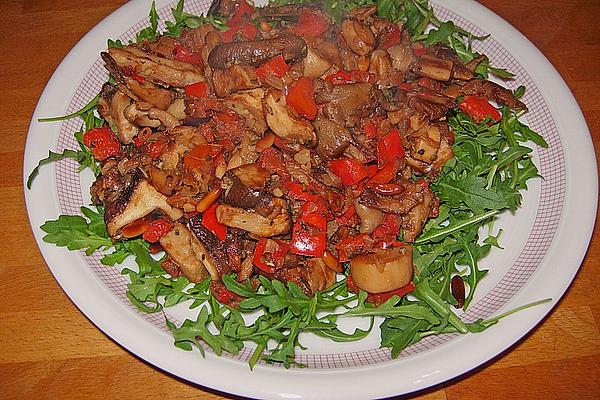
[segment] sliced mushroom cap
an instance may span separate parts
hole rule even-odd
[[[380,293],[387,292],[398,289],[406,285],[411,281],[413,274],[412,246],[403,246],[385,250],[375,253],[363,254],[353,257],[350,261],[350,272],[352,279],[360,289],[364,290],[370,293]]]
[[[148,215],[156,210],[162,210],[171,220],[175,221],[183,216],[182,211],[171,207],[166,201],[166,196],[160,193],[151,185],[145,180],[133,180],[123,191],[117,200],[111,204],[107,204],[105,212],[105,218],[108,233],[111,237],[116,239],[120,236],[119,231],[125,226],[130,223]]]
[[[214,261],[205,246],[183,224],[177,223],[172,230],[163,236],[160,240],[160,244],[165,251],[178,265],[183,274],[192,282],[198,282],[204,279],[208,272],[213,280],[218,279],[217,269]]]
[[[276,100],[273,92],[270,92],[265,99],[265,110],[267,123],[273,132],[282,139],[293,143],[304,144],[310,146],[314,146],[317,142],[316,136],[313,125],[305,120],[294,118],[288,111],[286,107],[285,97],[281,95],[280,99]]]
[[[120,69],[132,69],[140,76],[150,80],[155,83],[169,86],[182,88],[191,84],[201,82],[205,80],[198,67],[194,66],[190,64],[148,54],[132,46],[129,46],[121,49],[117,48],[109,48],[108,53]],[[103,54],[103,58],[107,57]]]
[[[130,144],[139,131],[139,127],[131,123],[130,121],[126,116],[126,112],[131,104],[131,98],[125,94],[121,89],[113,95],[110,105],[110,113],[112,121],[116,128],[116,133],[121,142],[125,144]]]
[[[255,132],[262,135],[267,129],[267,124],[263,112],[262,101],[265,95],[265,91],[262,89],[255,89],[251,90],[241,91],[230,96],[224,101],[224,105],[231,110],[235,112],[246,120],[247,126]]]
[[[265,216],[255,211],[251,211],[221,203],[217,208],[216,212],[218,221],[222,224],[247,231],[259,237],[270,237],[288,233],[291,228],[291,218],[286,201],[278,198],[270,199],[274,205],[272,215]]]

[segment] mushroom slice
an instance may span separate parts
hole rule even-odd
[[[110,103],[110,114],[117,131],[116,133],[123,144],[130,144],[139,131],[139,128],[130,122],[127,118],[125,113],[131,103],[131,99],[122,90],[118,90],[113,96]]]
[[[115,48],[111,48],[107,51],[119,68],[127,70],[133,70],[140,76],[162,85],[181,88],[191,84],[201,82],[205,80],[199,68],[190,64],[148,54],[134,47],[129,46],[121,49]]]
[[[218,221],[222,224],[247,231],[259,237],[270,237],[288,233],[291,227],[291,217],[284,199],[274,198],[270,200],[273,205],[271,215],[263,215],[255,211],[243,209],[225,204],[220,204],[217,208],[216,212]]]
[[[270,92],[265,99],[265,104],[266,120],[268,125],[274,133],[282,139],[294,143],[305,144],[311,147],[317,143],[317,138],[312,124],[305,120],[294,118],[288,111],[286,107],[285,97],[281,95],[280,99],[276,100],[273,92]]]
[[[376,253],[363,254],[353,257],[350,261],[350,272],[352,279],[358,287],[370,293],[380,293],[392,291],[400,288],[408,284],[412,280],[413,272],[412,247],[408,246],[402,246],[380,251]]]
[[[176,223],[172,230],[160,238],[160,244],[165,251],[178,265],[183,274],[192,282],[198,282],[205,278],[208,272],[213,280],[218,279],[217,269],[214,261],[206,248],[189,229],[182,224]]]
[[[268,129],[263,112],[262,101],[265,95],[265,91],[261,88],[257,89],[242,91],[235,93],[224,100],[224,105],[231,110],[235,112],[246,120],[247,126],[255,132],[261,135]]]
[[[130,223],[148,215],[156,210],[162,210],[171,220],[175,221],[183,216],[182,211],[171,207],[166,201],[166,196],[160,193],[151,185],[145,180],[133,180],[129,185],[125,187],[118,199],[114,202],[106,205],[105,216],[105,220],[107,224],[107,231],[112,238],[118,239],[120,235],[119,231],[125,226]]]

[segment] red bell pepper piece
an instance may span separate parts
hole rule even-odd
[[[486,98],[479,96],[474,96],[468,95],[459,103],[459,108],[467,114],[474,122],[479,123],[483,122],[488,117],[494,121],[498,121],[501,119],[501,115],[497,109],[489,103]]]
[[[84,133],[83,140],[85,146],[89,148],[93,155],[97,160],[102,161],[112,156],[119,154],[121,150],[121,145],[115,135],[109,127],[102,127],[100,128],[94,128]]]
[[[325,80],[335,85],[337,84],[360,83],[366,83],[371,82],[373,77],[369,72],[357,70],[346,71],[344,70],[340,70],[326,77]]]
[[[223,225],[217,220],[216,211],[218,204],[216,202],[203,213],[201,224],[216,236],[219,240],[224,241],[226,240],[227,232],[227,226]]]
[[[282,153],[273,147],[269,147],[260,153],[260,156],[257,162],[259,166],[276,173],[281,179],[285,180],[289,180],[290,175],[285,166]]]
[[[317,113],[317,106],[314,97],[314,85],[312,80],[304,76],[301,77],[288,88],[286,98],[286,103],[300,115],[310,120],[315,120]]]
[[[315,202],[320,200],[320,197],[307,191],[305,191],[303,185],[295,182],[286,181],[283,186],[288,189],[288,196],[296,200],[311,202]]]
[[[185,92],[188,97],[207,97],[208,95],[208,86],[206,82],[200,82],[185,86],[184,91],[185,89]]]
[[[329,21],[320,13],[305,9],[302,9],[299,14],[298,23],[291,30],[298,35],[303,36],[303,35],[316,37],[320,36],[328,30],[329,26]]]
[[[221,37],[225,43],[233,42],[233,37],[239,32],[248,39],[255,39],[257,32],[257,27],[247,21],[248,17],[254,13],[255,9],[244,0],[238,0],[238,7],[235,14],[225,23],[230,29],[224,32],[221,32]]]
[[[416,46],[414,47],[413,48],[413,53],[416,55],[414,56],[420,57],[426,54],[426,49],[422,46]]]
[[[148,152],[152,159],[156,159],[160,157],[165,150],[167,146],[167,142],[164,140],[157,140],[159,141],[154,141],[147,144]]]
[[[284,241],[261,238],[258,242],[253,255],[253,264],[266,273],[274,273],[277,268],[282,266],[286,256],[290,248],[290,244]]]
[[[215,281],[211,281],[210,286],[211,292],[214,297],[221,303],[226,305],[230,305],[243,299],[244,298],[231,291],[221,282]]]
[[[306,202],[302,205],[300,218],[294,225],[292,235],[291,252],[295,254],[316,257],[322,257],[326,247],[326,239],[327,217],[328,212],[327,206],[323,200],[315,202]]]
[[[413,282],[409,282],[408,284],[400,288],[387,292],[375,294],[371,293],[367,295],[366,301],[375,305],[378,306],[384,303],[388,300],[395,295],[401,298],[409,293],[413,292],[416,288]],[[359,293],[361,289],[355,283],[349,274],[346,279],[348,291],[355,293]]]
[[[343,158],[341,159],[329,161],[329,169],[336,175],[341,178],[342,182],[345,186],[350,186],[358,183],[369,176],[369,172],[368,168],[353,158]]]
[[[335,219],[339,226],[349,225],[354,225],[352,223],[356,214],[355,206],[354,205],[350,205],[345,213]]]
[[[405,153],[403,148],[399,131],[396,129],[394,129],[378,141],[377,147],[378,167],[381,168],[386,164],[390,163],[400,158],[404,157]]]
[[[256,70],[257,75],[260,80],[264,81],[266,75],[271,74],[277,77],[281,77],[288,71],[290,67],[285,61],[282,55],[279,55],[266,62],[259,66]]]
[[[295,254],[316,257],[322,257],[324,252],[326,249],[326,234],[322,233],[314,234],[303,228],[301,223],[296,223],[294,226],[292,235],[291,252]]]
[[[142,236],[144,240],[149,241],[147,242],[155,243],[159,241],[161,237],[168,233],[172,229],[173,225],[165,219],[160,218],[152,221],[148,223],[144,232]]]
[[[364,250],[369,246],[365,239],[367,238],[367,233],[362,233],[355,236],[352,236],[341,241],[336,245],[338,252],[338,257],[340,262],[346,262],[350,260],[350,257]]]
[[[369,120],[364,123],[363,129],[365,134],[368,138],[375,138],[377,135],[377,128],[374,123],[373,121]]]
[[[184,158],[184,166],[190,171],[198,168],[208,161],[212,161],[222,150],[222,146],[218,144],[202,144],[200,145],[196,145]]]
[[[412,281],[408,283],[408,284],[400,288],[387,292],[375,294],[368,294],[366,301],[378,306],[384,303],[388,300],[395,295],[401,298],[415,290],[415,286]]]
[[[400,231],[400,225],[398,220],[399,216],[392,214],[386,214],[381,224],[372,232],[371,236],[375,239],[384,239],[395,238],[399,235]]]
[[[399,28],[395,25],[390,29],[386,30],[381,34],[379,42],[379,48],[386,50],[391,47],[400,44],[401,40],[401,32]]]
[[[399,170],[397,162],[393,162],[384,165],[372,178],[370,178],[368,183],[369,185],[380,184],[384,184],[388,183],[394,179]]]
[[[173,57],[175,60],[195,65],[202,65],[202,58],[200,54],[189,50],[180,44],[175,44],[173,51]]]

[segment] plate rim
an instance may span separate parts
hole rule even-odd
[[[530,57],[541,63],[535,67],[544,72],[540,82],[552,81],[566,96],[560,107],[567,107],[570,118],[555,116],[555,121],[560,122],[569,119],[578,126],[585,143],[574,144],[564,139],[565,155],[577,151],[578,160],[566,157],[567,178],[564,211],[572,210],[573,171],[581,171],[581,165],[587,164],[587,182],[592,182],[584,191],[585,208],[593,211],[594,218],[583,219],[581,226],[586,238],[573,247],[577,253],[571,261],[574,265],[560,285],[554,285],[555,302],[511,316],[512,324],[499,324],[504,334],[504,340],[491,346],[482,346],[481,339],[491,335],[481,334],[462,337],[424,354],[412,355],[409,360],[431,358],[432,354],[443,350],[445,354],[461,360],[455,368],[445,370],[413,371],[405,375],[406,381],[399,387],[382,384],[390,373],[398,372],[407,361],[400,359],[392,362],[361,368],[344,368],[332,370],[284,370],[280,368],[258,366],[253,373],[246,366],[231,359],[219,358],[208,351],[204,361],[198,354],[176,350],[170,339],[166,350],[164,337],[155,335],[142,343],[115,329],[115,324],[127,330],[150,324],[128,309],[87,270],[76,272],[86,279],[91,279],[91,286],[84,289],[72,280],[74,275],[56,269],[54,262],[60,262],[65,253],[74,254],[44,243],[38,226],[42,215],[38,210],[49,212],[58,210],[56,194],[52,199],[44,198],[39,181],[30,192],[24,187],[30,224],[38,246],[50,270],[63,290],[84,315],[113,340],[137,356],[165,371],[194,383],[227,393],[258,397],[301,398],[325,398],[327,394],[319,392],[319,385],[335,382],[344,383],[344,393],[336,393],[332,398],[366,395],[355,391],[366,388],[366,380],[349,384],[346,374],[357,371],[369,373],[369,395],[379,397],[408,393],[438,384],[468,372],[502,353],[517,342],[543,320],[564,295],[579,269],[590,241],[596,214],[598,189],[596,161],[587,124],[571,92],[562,78],[541,52],[523,35],[500,17],[478,3],[467,0],[436,0],[435,2],[470,20],[478,18],[478,25],[515,39],[511,45],[501,42],[511,54],[529,51]],[[71,69],[70,63],[81,55],[88,44],[108,38],[103,33],[109,25],[122,24],[126,27],[131,26],[130,14],[147,16],[147,2],[139,1],[126,3],[101,21],[76,44],[56,69],[41,95],[33,115],[27,138],[24,161],[24,180],[39,159],[34,147],[40,147],[37,120],[52,91],[56,89],[60,75]],[[468,339],[471,345],[482,351],[472,352],[479,355],[468,357],[457,353],[460,347],[456,343]],[[532,282],[540,277],[532,276],[527,284],[507,303],[506,308],[527,296]],[[191,362],[208,375],[203,380],[183,367]],[[278,388],[256,385],[258,381],[282,380]],[[236,383],[223,381],[223,373],[237,372]],[[564,231],[564,214],[551,247]],[[105,307],[119,305],[119,312],[106,316]],[[52,176],[54,170],[46,168],[40,175],[39,180]],[[85,299],[91,294],[102,296],[95,305]],[[148,347],[161,348],[161,355],[148,354]],[[164,366],[164,352],[177,354]],[[157,9],[173,2],[166,0],[158,0]],[[290,380],[302,380],[301,386],[292,385]],[[491,19],[495,25],[483,25]],[[53,143],[49,143],[45,150],[52,148]],[[557,105],[548,104],[552,111]],[[536,82],[543,94],[543,86]],[[526,69],[526,63],[519,59]]]

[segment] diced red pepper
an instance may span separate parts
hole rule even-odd
[[[381,224],[372,232],[371,236],[375,239],[384,239],[395,238],[399,235],[400,231],[400,227],[397,215],[391,214],[386,214]]]
[[[174,225],[165,219],[156,219],[148,223],[146,228],[142,236],[144,240],[149,242],[154,243],[159,241],[161,237],[168,233]]]
[[[303,204],[301,208],[301,214],[299,220],[294,225],[292,235],[291,252],[295,254],[316,257],[322,257],[326,247],[326,239],[327,217],[328,212],[327,207],[324,201],[320,200],[315,202],[308,201]]]
[[[277,77],[282,77],[290,68],[281,54],[262,64],[262,65],[257,68],[256,73],[258,77],[261,81],[265,81],[265,76],[269,74],[273,75]]]
[[[132,78],[141,84],[145,83],[145,78],[139,75],[138,72],[137,68],[135,68],[131,66],[126,66],[123,70],[124,75]]]
[[[325,80],[335,85],[339,84],[358,83],[367,83],[373,81],[373,76],[369,72],[357,70],[346,71],[344,70],[340,70],[326,77]]]
[[[329,21],[320,13],[307,9],[301,9],[298,20],[297,24],[291,30],[298,35],[303,36],[312,36],[316,37],[320,36],[328,30],[329,26]]]
[[[383,184],[388,183],[394,179],[399,170],[397,162],[393,162],[384,165],[372,178],[370,178],[368,183],[369,185],[376,184]]]
[[[377,135],[377,128],[373,121],[369,120],[364,123],[363,129],[365,134],[368,138],[375,138]]]
[[[97,160],[102,161],[112,156],[119,154],[121,150],[121,145],[115,135],[109,127],[102,127],[100,128],[94,128],[84,133],[83,140],[85,146],[89,148],[93,155]]]
[[[422,46],[416,46],[414,47],[413,48],[413,53],[416,55],[414,56],[420,57],[426,54],[426,49]]]
[[[286,103],[300,115],[310,120],[315,120],[317,113],[317,106],[314,97],[314,85],[312,80],[306,77],[302,76],[288,88],[286,96]]]
[[[208,95],[208,86],[206,82],[200,82],[185,86],[184,91],[185,89],[185,92],[188,97],[207,97]]]
[[[358,183],[369,176],[369,172],[368,168],[353,158],[343,158],[341,159],[329,161],[329,169],[336,175],[341,178],[342,182],[345,186],[350,186]]]
[[[231,291],[221,282],[215,281],[211,281],[210,286],[211,292],[214,297],[221,303],[227,305],[231,305],[243,299],[242,297]]]
[[[258,165],[264,168],[277,174],[281,179],[285,180],[289,180],[289,173],[286,168],[283,159],[282,153],[273,147],[269,147],[260,153],[260,156],[258,160]]]
[[[251,5],[245,0],[237,0],[237,9],[235,13],[226,23],[230,27],[238,25],[243,21],[244,21],[245,17],[252,15],[255,11],[255,8]]]
[[[286,256],[290,249],[290,244],[284,241],[261,238],[258,242],[253,255],[253,264],[266,273],[274,273],[277,268],[283,265]]]
[[[225,43],[233,42],[233,37],[239,32],[248,39],[254,39],[257,33],[257,29],[255,25],[250,23],[247,21],[248,17],[254,13],[255,9],[244,0],[240,0],[238,3],[238,8],[236,12],[225,24],[231,29],[221,33],[221,37]]]
[[[219,240],[224,241],[226,240],[227,232],[227,226],[223,225],[217,220],[216,211],[218,204],[216,202],[204,212],[202,216],[202,225],[215,235]]]
[[[479,123],[483,122],[488,117],[494,121],[498,121],[501,119],[501,115],[497,109],[492,105],[489,102],[486,98],[479,96],[474,96],[468,95],[459,103],[459,108],[467,114],[474,122]]]
[[[211,161],[222,151],[222,146],[218,144],[203,144],[197,145],[184,157],[184,166],[190,171],[198,168],[205,164],[206,162]]]
[[[173,51],[173,57],[175,60],[195,65],[202,65],[202,58],[200,53],[193,52],[189,50],[180,44],[175,44]]]
[[[395,295],[401,298],[415,290],[415,286],[412,281],[408,283],[408,284],[400,288],[387,292],[375,294],[368,294],[366,301],[378,306],[384,303],[388,300]]]
[[[399,28],[395,24],[392,28],[385,31],[381,34],[379,42],[379,48],[386,50],[391,47],[400,44],[401,40],[401,33]]]
[[[376,294],[370,293],[367,296],[366,301],[375,305],[378,306],[384,303],[388,300],[395,295],[401,298],[415,290],[415,286],[413,282],[409,282],[408,284],[398,289],[392,291],[381,293]],[[348,291],[355,293],[359,293],[361,289],[355,283],[349,274],[346,279]]]
[[[354,205],[350,205],[345,213],[335,219],[339,226],[349,225],[353,225],[352,223],[356,214],[355,206]]]
[[[320,197],[307,191],[305,191],[303,185],[295,182],[286,181],[283,186],[288,189],[288,196],[296,200],[311,202],[319,201]]]
[[[322,257],[326,247],[326,234],[322,233],[314,234],[303,228],[302,223],[296,223],[294,226],[292,235],[291,252],[295,254],[314,257]]]
[[[351,256],[364,250],[370,246],[366,241],[367,235],[366,233],[362,233],[355,236],[352,236],[341,241],[336,245],[338,252],[340,262],[345,262],[349,261]]]
[[[164,140],[157,140],[159,141],[154,141],[147,144],[148,152],[152,159],[156,159],[160,157],[163,153],[165,150],[167,146],[167,142]]]
[[[405,156],[404,148],[403,148],[399,131],[396,129],[394,129],[378,141],[377,147],[378,167],[381,168],[385,165],[390,163]]]

